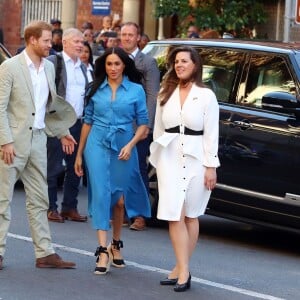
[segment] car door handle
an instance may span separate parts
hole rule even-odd
[[[238,127],[244,130],[247,129],[252,128],[253,126],[250,122],[246,121],[233,121],[232,123],[233,127]]]

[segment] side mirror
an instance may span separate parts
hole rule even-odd
[[[299,116],[300,114],[300,103],[297,99],[296,96],[290,93],[281,91],[279,92],[270,92],[266,94],[262,97],[262,108],[264,109],[271,110],[277,112],[283,113],[294,114]]]

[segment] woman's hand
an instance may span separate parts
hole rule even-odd
[[[82,177],[84,174],[82,166],[82,156],[77,154],[75,161],[74,168],[74,170],[77,176]]]
[[[204,176],[204,181],[205,187],[209,190],[213,190],[215,188],[217,179],[216,168],[210,167],[206,167],[206,170]]]
[[[118,156],[119,160],[129,160],[131,155],[132,146],[128,144],[124,146],[121,150]]]

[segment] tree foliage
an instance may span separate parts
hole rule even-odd
[[[262,24],[266,22],[267,18],[264,7],[264,0],[182,0],[152,0],[154,5],[154,11],[155,17],[167,17],[175,15],[178,17],[179,23],[179,32],[177,33],[185,32],[186,27],[192,22],[200,28],[207,27],[221,32],[228,31],[234,31],[241,36],[245,28],[252,28],[257,24]]]
[[[180,15],[184,12],[190,12],[190,6],[188,1],[186,0],[152,0],[152,1],[154,5],[154,11],[155,17],[159,18],[160,17],[167,17],[175,15],[182,16]]]

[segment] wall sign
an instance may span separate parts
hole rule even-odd
[[[111,0],[102,0],[100,1],[92,1],[92,14],[95,15],[110,15],[111,11]]]

